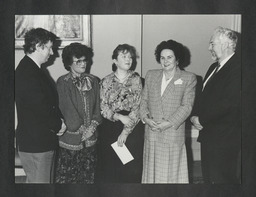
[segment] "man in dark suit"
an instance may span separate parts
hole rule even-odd
[[[41,28],[31,30],[26,33],[25,38],[24,52],[26,54],[17,67],[15,74],[15,96],[17,111],[18,123],[16,133],[16,138],[18,147],[18,151],[22,165],[27,177],[27,183],[50,183],[51,175],[53,168],[55,150],[58,146],[58,139],[56,134],[64,129],[65,125],[61,121],[55,90],[45,73],[40,68],[42,64],[47,62],[49,57],[53,54],[52,46],[57,37],[53,33]]]
[[[236,53],[237,37],[235,32],[226,28],[218,27],[211,38],[209,47],[212,57],[216,62],[212,64],[207,72],[204,80],[203,89],[199,99],[195,106],[194,114],[191,118],[191,121],[196,128],[200,131],[198,140],[201,144],[201,152],[202,172],[205,183],[240,183],[241,141],[241,60],[240,55]]]

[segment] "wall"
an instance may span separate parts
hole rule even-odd
[[[141,73],[141,15],[118,15],[120,16],[112,15],[92,15],[92,46],[95,52],[94,63],[92,67],[91,72],[101,78],[112,72],[112,60],[111,58],[113,50],[117,47],[118,44],[122,44],[126,43],[131,45],[135,47],[140,57],[137,61],[138,63],[136,69],[137,73]]]
[[[155,62],[154,51],[156,46],[163,40],[173,39],[180,42],[188,48],[191,54],[191,64],[185,69],[203,77],[212,61],[210,54],[208,51],[208,44],[212,33],[215,27],[220,26],[228,27],[237,31],[240,31],[241,27],[241,15],[91,15],[92,26],[92,47],[95,54],[93,59],[94,63],[91,69],[91,73],[101,78],[112,72],[111,67],[112,63],[111,56],[114,49],[118,44],[127,43],[134,46],[137,50],[139,55],[138,63],[136,71],[144,76],[149,69],[159,68],[159,65]],[[60,57],[58,57],[52,66],[48,67],[50,73],[54,80],[55,80],[66,72],[64,68]],[[24,55],[23,50],[15,50],[15,64],[16,66]],[[62,50],[59,50],[59,56],[61,56]]]
[[[194,73],[201,76],[204,76],[208,68],[212,62],[210,53],[209,53],[208,49],[210,37],[217,26],[221,26],[229,28],[240,31],[241,23],[239,27],[236,22],[239,22],[240,18],[236,15],[143,15],[143,37],[142,60],[143,64],[142,69],[142,76],[145,76],[146,72],[150,69],[160,68],[155,59],[154,55],[154,51],[156,47],[161,41],[166,40],[172,39],[177,41],[181,43],[189,49],[191,56],[191,64],[185,69]]]

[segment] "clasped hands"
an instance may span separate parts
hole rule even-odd
[[[83,124],[81,127],[82,132],[82,136],[81,141],[84,141],[88,139],[93,135],[95,131],[95,127],[91,125],[89,127],[85,127]]]
[[[85,127],[83,124],[78,130],[80,134],[81,132],[82,136],[81,140],[84,141],[91,137],[94,133],[96,128],[95,127],[95,126],[91,124],[89,127]],[[63,119],[61,119],[62,121],[61,129],[60,130],[57,134],[57,136],[62,136],[66,130],[67,128],[65,124]]]
[[[148,118],[144,118],[144,122],[147,124],[148,124],[152,131],[157,132],[161,132],[171,127],[173,127],[170,122],[165,120],[159,121],[157,122],[152,119]]]

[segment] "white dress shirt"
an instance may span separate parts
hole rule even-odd
[[[162,82],[161,87],[161,96],[162,96],[166,88],[170,82],[172,80],[173,76],[169,79],[167,81],[165,75],[163,72]]]
[[[225,63],[235,54],[233,53],[227,57],[219,63],[220,65],[217,71],[215,72],[218,72],[225,64]],[[211,77],[215,71],[215,68],[210,75],[208,77],[203,84],[203,90],[208,81]]]

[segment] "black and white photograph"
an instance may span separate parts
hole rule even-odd
[[[17,127],[15,138],[17,149],[15,156],[15,183],[86,183],[144,183],[159,184],[241,183],[241,143],[241,127],[240,122],[241,92],[241,61],[238,37],[241,32],[241,15],[81,15],[59,16],[15,15],[15,31],[17,36],[24,32],[23,41],[24,51],[16,48],[15,52],[16,72],[15,79],[16,123]],[[40,77],[28,76],[24,70],[31,59],[51,78],[58,97],[58,103],[48,108],[58,108],[62,123],[55,132],[58,146],[53,146],[48,139],[43,142],[43,136],[52,131],[51,127],[41,131],[38,127],[45,117],[50,117],[51,111],[41,111],[47,109],[47,99],[53,95],[44,95],[39,82],[38,87],[33,87]],[[86,33],[91,40],[84,44],[76,40],[59,49],[45,47],[48,53],[40,65],[33,55],[37,42],[41,45],[40,34],[54,34],[61,41],[66,27],[72,27]],[[39,162],[33,173],[31,165],[36,162],[23,155],[31,152],[32,156],[50,151],[55,151],[52,160],[48,166],[48,181],[35,177],[40,176],[38,168],[43,169]],[[118,147],[126,145],[134,159],[125,164],[123,164],[111,145],[117,141]],[[216,62],[226,62],[234,56],[237,65],[225,68],[223,64],[215,74]],[[63,31],[46,24],[54,24],[60,26],[55,21],[56,17],[66,19]],[[79,19],[91,23],[83,26],[78,19],[77,24],[68,18]],[[91,137],[95,138],[92,146],[86,145]],[[46,65],[49,57],[55,55],[54,60]],[[95,136],[86,136],[86,132],[94,132]],[[210,81],[216,73],[216,81]],[[215,67],[208,71],[207,65]],[[42,96],[36,101],[35,96]],[[230,146],[226,141],[230,138]]]
[[[40,11],[18,11],[17,6],[10,25],[12,32],[7,40],[12,40],[11,51],[12,72],[7,68],[3,74],[2,81],[9,79],[11,83],[1,87],[7,91],[9,87],[13,90],[2,98],[3,102],[9,100],[3,112],[7,114],[3,120],[7,123],[8,133],[4,134],[8,139],[3,139],[8,148],[3,152],[8,161],[2,164],[9,169],[2,175],[8,177],[3,184],[8,186],[2,192],[11,196],[164,196],[252,196],[254,191],[252,186],[254,174],[253,163],[255,156],[252,152],[255,146],[252,134],[254,110],[252,106],[254,92],[253,87],[253,72],[247,53],[251,53],[248,39],[248,15],[237,8],[232,11],[198,12],[189,13],[187,8],[184,12],[162,11],[141,11],[142,2],[134,11],[126,3],[122,4],[115,1],[115,6],[107,11],[102,7],[95,9],[91,4],[87,4],[87,11],[75,10],[63,13],[59,10],[46,12]],[[72,3],[61,6],[64,11],[66,7],[72,7]],[[170,7],[166,1],[161,7]],[[150,1],[151,6],[157,4]]]

